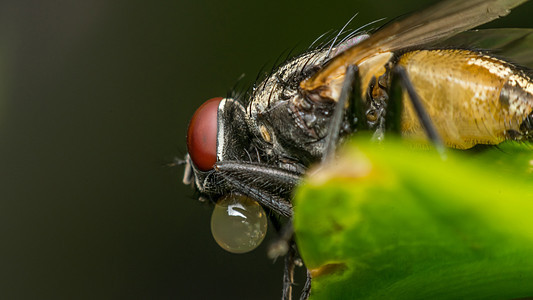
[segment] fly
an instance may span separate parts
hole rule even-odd
[[[290,298],[296,252],[290,224],[293,210],[291,202],[292,192],[310,165],[331,158],[337,146],[348,137],[361,131],[371,131],[376,140],[382,140],[387,132],[394,132],[406,138],[429,141],[444,153],[444,147],[467,149],[479,144],[496,145],[506,140],[531,140],[533,136],[533,84],[529,70],[485,51],[468,49],[464,45],[487,44],[507,50],[518,61],[528,64],[532,62],[529,48],[524,45],[533,31],[527,29],[466,31],[504,15],[527,0],[448,0],[389,24],[370,34],[358,32],[331,47],[320,47],[287,61],[264,80],[254,86],[251,93],[240,99],[214,98],[203,104],[194,114],[189,125],[187,137],[188,154],[184,183],[193,185],[199,193],[209,198],[239,222],[244,236],[255,236],[254,241],[229,234],[222,242],[232,252],[245,252],[257,246],[265,232],[253,224],[265,224],[265,214],[254,202],[287,220],[280,239],[290,242],[276,252],[287,253],[284,283],[284,298]],[[310,291],[310,276],[302,294],[306,298]],[[221,221],[220,226],[235,226]],[[238,200],[244,198],[257,201]]]

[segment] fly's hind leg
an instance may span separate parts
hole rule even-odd
[[[393,82],[393,89],[396,85],[400,85],[407,93],[416,113],[418,118],[424,129],[428,138],[432,143],[443,159],[446,157],[444,144],[423,104],[410,79],[405,69],[401,66],[396,66],[393,71],[397,78],[396,82]],[[389,124],[392,130],[400,132],[401,112],[401,100],[401,95],[388,103],[387,111],[387,115],[391,115],[392,119]]]

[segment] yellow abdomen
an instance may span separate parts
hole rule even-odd
[[[444,142],[448,146],[465,150],[477,144],[497,144],[520,132],[521,124],[533,110],[533,84],[528,76],[509,63],[481,53],[467,50],[420,50],[406,53],[400,56],[398,64],[406,69],[408,75]],[[402,117],[402,132],[405,137],[424,138],[426,137],[405,91],[402,98],[405,107]]]

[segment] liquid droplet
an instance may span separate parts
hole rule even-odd
[[[233,253],[245,253],[253,250],[259,246],[265,237],[267,230],[267,221],[266,214],[262,207],[255,201],[248,197],[240,195],[228,195],[221,198],[217,203],[214,208],[211,220],[211,228],[212,234],[216,242],[224,249]]]

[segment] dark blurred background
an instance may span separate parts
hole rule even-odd
[[[227,95],[242,73],[247,75],[242,83],[252,82],[262,65],[271,65],[279,55],[293,48],[303,49],[321,34],[331,29],[339,29],[357,11],[352,28],[382,17],[391,18],[426,6],[435,1],[294,1],[276,0],[263,2],[238,0],[228,1],[116,1],[98,0],[76,1],[30,1],[2,0],[0,7],[0,299],[275,299],[281,296],[282,261],[274,263],[265,256],[265,244],[251,254],[231,255],[216,245],[210,234],[210,207],[195,200],[191,189],[181,184],[182,168],[163,167],[175,157],[186,154],[185,137],[188,120],[198,106],[211,97]],[[504,19],[493,23],[487,27],[532,27],[533,4],[526,4]]]

